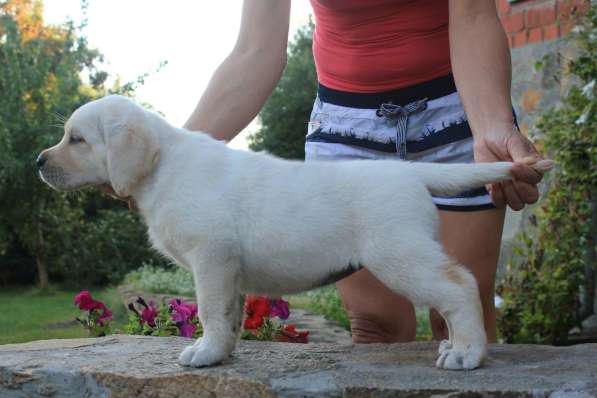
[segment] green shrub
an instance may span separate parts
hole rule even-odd
[[[597,78],[597,6],[593,5],[576,30],[576,37],[580,53],[578,57],[570,63],[570,72],[578,78],[581,86],[573,86],[564,100],[564,106],[559,109],[552,109],[541,117],[538,127],[544,134],[546,147],[550,156],[557,162],[557,170],[551,173],[552,182],[549,193],[536,215],[535,229],[521,236],[521,245],[514,253],[523,260],[518,264],[510,264],[507,275],[500,289],[504,299],[504,304],[499,321],[500,332],[507,343],[538,343],[561,344],[566,342],[569,330],[579,323],[579,294],[583,280],[585,255],[590,248],[591,192],[597,192],[597,123],[595,119],[597,107],[595,82]]]
[[[85,215],[82,204],[72,208],[68,220],[59,220],[47,219],[43,227],[50,230],[54,227],[54,223],[59,223],[61,234],[56,237],[59,241],[52,244],[48,253],[52,261],[50,265],[51,275],[55,279],[63,280],[65,285],[73,287],[82,287],[116,284],[120,282],[128,272],[137,268],[145,262],[150,262],[155,265],[165,266],[169,263],[155,251],[149,247],[146,236],[146,228],[137,214],[126,209],[97,210],[94,216]]]
[[[127,274],[124,280],[124,283],[144,292],[163,294],[176,294],[188,296],[194,296],[195,292],[192,273],[180,267],[175,267],[168,269],[150,264],[145,264],[140,268]]]

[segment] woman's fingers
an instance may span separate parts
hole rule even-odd
[[[504,192],[503,192],[501,184],[492,184],[489,186],[489,190],[492,200],[493,204],[498,208],[502,208],[506,206],[506,202]]]
[[[526,204],[532,204],[538,201],[539,196],[539,192],[538,187],[534,184],[530,184],[514,180],[516,181],[512,181],[513,186],[520,199]]]
[[[522,162],[515,162],[511,170],[512,174],[514,180],[534,185],[538,184],[541,180],[543,176],[542,174],[528,165]]]
[[[514,210],[520,210],[527,204],[535,203],[538,199],[539,195],[537,187],[533,184],[529,184],[517,181],[507,181],[500,184],[492,184],[489,189],[493,204],[498,208],[502,208],[507,205]]]
[[[525,203],[520,197],[512,182],[510,181],[506,181],[502,183],[502,187],[505,198],[506,203],[514,210],[520,210],[524,207]]]

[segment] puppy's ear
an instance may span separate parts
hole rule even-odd
[[[107,149],[107,169],[111,184],[116,194],[122,197],[129,197],[135,185],[154,170],[159,160],[159,145],[155,133],[147,127],[147,123],[143,120],[133,125],[127,124],[117,124],[105,129],[105,134]]]

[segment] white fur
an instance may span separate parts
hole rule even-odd
[[[87,184],[130,182],[116,191],[134,197],[148,227],[151,240],[157,249],[194,274],[200,318],[204,326],[204,337],[185,349],[179,359],[182,365],[209,366],[226,359],[235,346],[242,317],[240,295],[246,293],[278,295],[302,291],[332,280],[329,276],[364,266],[393,291],[435,308],[446,317],[451,339],[441,345],[438,367],[450,369],[471,369],[480,365],[486,355],[486,340],[478,291],[473,276],[447,257],[437,239],[438,215],[429,192],[447,194],[509,178],[511,163],[460,165],[419,164],[392,161],[314,162],[286,161],[266,154],[233,150],[203,134],[173,127],[158,115],[144,110],[124,97],[111,96],[88,104],[76,111],[67,124],[65,137],[74,128],[91,146],[84,172],[77,173],[77,183],[68,183],[69,170],[64,170],[67,182],[52,185],[59,189],[70,189]],[[65,168],[51,152],[64,150],[67,140],[45,152],[52,167]],[[132,146],[112,148],[106,143],[117,134],[134,134],[127,139],[118,141]],[[137,147],[158,149],[158,153],[140,153]]]

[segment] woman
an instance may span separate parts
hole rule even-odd
[[[448,162],[489,162],[539,156],[532,143],[522,135],[515,125],[510,96],[511,70],[509,48],[492,0],[311,0],[316,22],[313,47],[319,86],[306,140],[306,160],[377,159]],[[290,8],[290,0],[244,0],[240,35],[233,50],[217,70],[185,128],[209,132],[215,139],[230,140],[256,116],[278,81],[285,65]],[[521,163],[517,163],[514,171],[516,180],[467,192],[452,198],[434,198],[440,212],[442,241],[448,253],[470,269],[478,281],[489,342],[496,339],[494,283],[506,204],[517,211],[538,199],[537,185],[542,176]],[[414,339],[416,327],[414,307],[408,300],[390,291],[365,269],[341,281],[337,285],[350,319],[354,343],[410,341]],[[447,339],[447,330],[441,317],[432,310],[430,316],[434,338]]]

